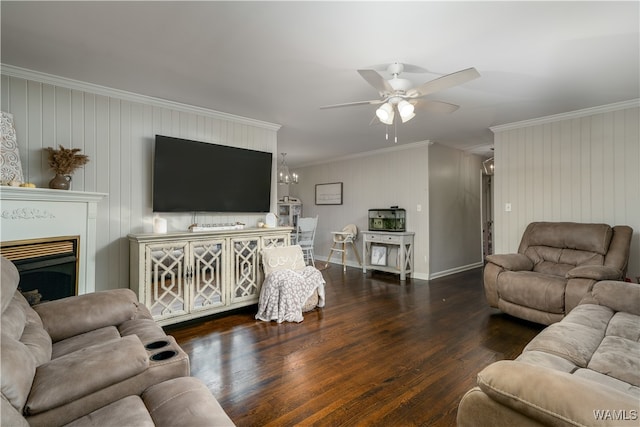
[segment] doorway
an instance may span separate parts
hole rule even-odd
[[[485,260],[488,255],[493,254],[493,225],[494,221],[493,210],[493,175],[485,174],[483,171],[482,178],[482,204],[481,220],[483,255],[483,260]]]

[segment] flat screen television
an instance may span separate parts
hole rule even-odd
[[[195,141],[159,135],[155,137],[152,204],[154,212],[215,212],[238,213],[264,213],[270,211],[272,164],[272,153]]]

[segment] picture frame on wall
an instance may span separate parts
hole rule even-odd
[[[338,182],[336,183],[332,183],[316,184],[315,189],[315,205],[342,205],[343,201],[343,182]]]
[[[387,264],[387,247],[380,245],[371,245],[371,265],[386,266]]]

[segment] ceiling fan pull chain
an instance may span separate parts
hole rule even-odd
[[[397,123],[394,123],[394,143],[398,144],[396,143],[398,142],[397,135]]]
[[[385,126],[385,140],[389,141],[388,140],[389,138],[388,131],[388,126]]]

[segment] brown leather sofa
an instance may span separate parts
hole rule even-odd
[[[489,255],[484,270],[484,287],[487,300],[490,306],[495,307],[508,314],[531,321],[548,325],[559,321],[577,305],[598,280],[623,280],[626,273],[633,230],[627,226],[610,226],[606,224],[588,224],[565,222],[533,222],[525,229],[517,254],[505,254]]]
[[[70,424],[74,426],[105,425],[168,425],[234,425],[203,383],[191,377],[188,355],[153,320],[149,312],[129,289],[120,289],[77,296],[48,302],[31,307],[18,289],[19,273],[9,260],[1,257],[1,365],[1,387],[2,393],[0,426],[57,426]]]
[[[639,426],[640,419],[640,284],[617,281],[597,282],[576,308],[560,321],[549,326],[537,335],[516,359],[495,362],[484,369],[477,375],[477,386],[466,393],[458,406],[457,423],[458,427],[565,426]]]

